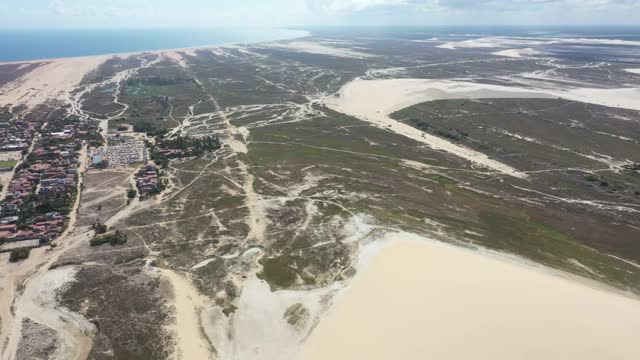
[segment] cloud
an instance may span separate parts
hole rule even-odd
[[[328,13],[355,12],[360,11],[375,7],[405,5],[415,1],[407,0],[309,0],[309,5],[312,10],[318,10]]]
[[[54,14],[61,16],[88,17],[124,17],[139,16],[140,14],[155,15],[156,13],[155,8],[147,1],[137,7],[123,7],[113,6],[115,2],[112,0],[104,0],[98,5],[89,1],[77,2],[79,1],[51,0],[49,7]]]
[[[483,10],[500,11],[504,10],[515,11],[536,11],[548,6],[579,6],[583,8],[599,9],[611,7],[633,7],[640,6],[640,0],[308,0],[309,7],[315,11],[319,10],[328,13],[334,13],[357,12],[377,7],[401,7],[419,9],[447,9],[467,11],[476,10]]]

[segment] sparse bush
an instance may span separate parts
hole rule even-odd
[[[107,243],[113,246],[125,244],[128,240],[128,236],[117,231],[112,234],[108,234],[101,236],[94,237],[90,242],[90,246],[99,246]]]
[[[17,262],[24,260],[28,258],[30,253],[30,249],[28,248],[23,248],[21,249],[16,249],[11,251],[9,260],[14,263]]]
[[[103,234],[107,232],[107,225],[100,223],[95,223],[92,227],[94,230],[96,234]]]

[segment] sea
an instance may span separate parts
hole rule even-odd
[[[275,28],[154,29],[0,29],[0,62],[5,62],[136,52],[169,49],[282,40],[309,36],[348,37],[413,40],[433,38],[449,41],[457,41],[486,36],[583,38],[612,39],[640,42],[640,26],[572,26],[568,27],[494,26],[390,26],[381,27],[361,26],[342,27]],[[638,46],[620,50],[624,53],[615,54],[630,61],[638,61]],[[593,55],[597,49],[589,48],[575,56],[583,57],[585,53]]]
[[[8,62],[32,60],[123,53],[229,44],[274,41],[302,37],[310,34],[305,30],[249,28],[219,28],[217,29],[65,29],[0,29],[0,62]]]

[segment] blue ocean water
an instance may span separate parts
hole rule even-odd
[[[0,29],[0,62],[84,56],[168,49],[223,44],[281,40],[309,35],[306,31],[300,30],[276,29],[242,29],[238,28],[228,29],[144,29],[88,30],[84,29],[46,30]]]

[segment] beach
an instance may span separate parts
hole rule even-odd
[[[593,284],[561,277],[548,270],[519,262],[514,259],[457,247],[406,234],[397,234],[396,240],[374,250],[366,250],[353,282],[334,301],[333,307],[310,336],[301,356],[303,360],[342,359],[509,359],[634,359],[638,356],[637,337],[640,332],[640,301],[617,293],[598,288]]]

